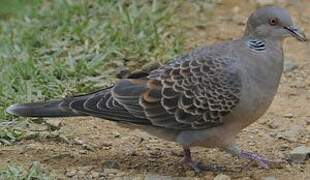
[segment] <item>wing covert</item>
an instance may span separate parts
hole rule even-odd
[[[118,102],[127,110],[137,117],[147,119],[155,126],[159,126],[172,129],[200,129],[213,127],[223,124],[223,117],[232,111],[237,105],[239,101],[241,88],[241,81],[234,65],[234,59],[230,58],[217,58],[186,55],[180,59],[151,72],[147,78],[138,80],[128,79],[123,80],[113,88],[112,96]],[[132,106],[136,106],[136,109],[133,110]]]

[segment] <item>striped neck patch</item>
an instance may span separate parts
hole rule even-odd
[[[255,50],[256,51],[264,51],[265,49],[265,45],[264,41],[256,39],[249,39],[248,41],[247,39],[247,43],[246,41],[248,47],[251,49]]]

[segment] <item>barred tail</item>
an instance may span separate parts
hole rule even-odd
[[[71,109],[67,108],[62,105],[66,102],[63,100],[52,100],[54,101],[40,102],[31,103],[19,104],[14,104],[10,106],[6,109],[6,112],[13,115],[27,117],[65,117],[76,116],[80,116],[85,115],[78,112],[76,112]]]

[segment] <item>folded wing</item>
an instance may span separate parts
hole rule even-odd
[[[241,81],[234,65],[234,60],[229,58],[224,58],[212,59],[212,57],[196,58],[188,55],[179,60],[169,64],[151,72],[146,78],[138,79],[126,79],[122,80],[111,89],[111,95],[114,101],[118,102],[120,106],[127,110],[133,117],[144,119],[144,123],[171,129],[200,129],[213,127],[223,124],[223,117],[230,113],[239,102],[241,85]]]

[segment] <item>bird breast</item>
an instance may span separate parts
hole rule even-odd
[[[264,52],[254,52],[242,57],[241,60],[240,71],[242,79],[242,88],[240,102],[239,106],[235,109],[237,114],[243,114],[239,117],[243,119],[242,129],[243,128],[255,121],[264,114],[269,107],[277,91],[282,73],[283,69],[283,56],[281,48],[276,48],[272,50],[268,49]]]

